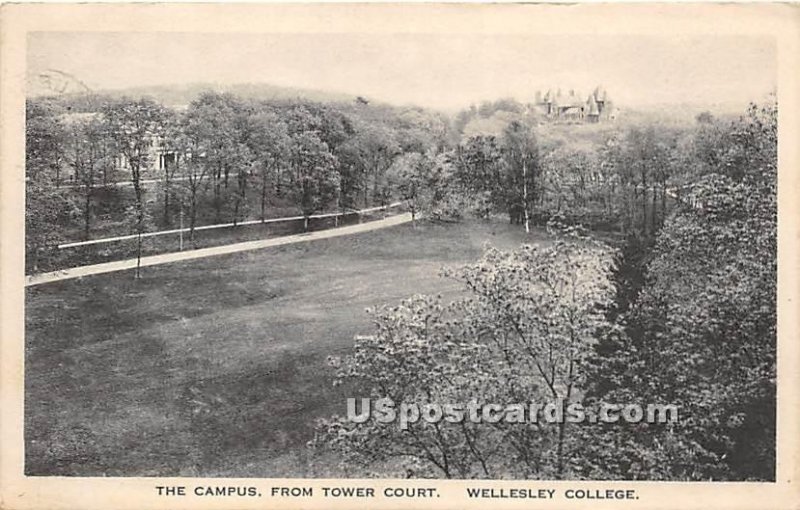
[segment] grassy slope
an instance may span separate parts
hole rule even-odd
[[[316,476],[328,473],[310,469],[304,446],[316,418],[344,412],[345,395],[332,387],[326,356],[347,354],[355,334],[371,332],[365,307],[396,302],[415,293],[458,293],[457,285],[436,276],[443,265],[476,260],[485,241],[506,249],[518,245],[525,237],[521,230],[501,222],[442,226],[398,227],[366,234],[145,269],[143,281],[134,282],[129,271],[34,287],[27,291],[26,428],[26,471],[30,474],[141,476]]]

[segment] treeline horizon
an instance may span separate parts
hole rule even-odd
[[[416,209],[419,190],[428,193],[427,201],[435,200],[434,216],[465,212],[465,204],[449,204],[470,195],[469,200],[483,202],[484,215],[496,210],[508,214],[512,222],[524,223],[525,212],[539,224],[548,199],[556,201],[556,213],[561,211],[563,199],[557,161],[543,167],[565,147],[589,144],[597,145],[623,131],[612,124],[597,127],[594,139],[553,138],[541,116],[530,106],[507,98],[471,106],[451,118],[423,108],[368,104],[367,100],[327,103],[288,99],[262,101],[240,98],[230,93],[205,92],[182,110],[169,109],[146,97],[138,99],[91,94],[29,99],[26,105],[26,177],[30,209],[39,209],[28,224],[29,257],[33,262],[56,242],[91,239],[95,230],[101,235],[119,235],[172,227],[184,214],[191,233],[198,222],[215,223],[267,217],[269,213],[310,215],[322,210],[337,211],[386,204],[389,199],[406,199]],[[513,138],[518,146],[528,144],[537,151],[533,160],[512,170]],[[170,156],[158,169],[152,147],[156,141],[158,150]],[[592,168],[585,168],[582,178],[611,180]],[[442,194],[455,185],[470,192]],[[160,180],[154,188],[142,186],[142,180]],[[112,187],[120,181],[132,184],[130,189]],[[531,190],[502,191],[529,185]],[[49,190],[67,183],[69,190]],[[475,169],[473,158],[484,160]],[[505,167],[487,170],[486,164]],[[537,145],[543,145],[541,161]]]

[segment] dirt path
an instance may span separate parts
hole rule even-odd
[[[361,224],[308,233],[292,235],[277,238],[245,242],[214,247],[142,257],[141,262],[141,267],[151,266],[175,262],[228,254],[252,250],[348,235],[385,228],[406,223],[411,221],[411,213],[406,213]],[[78,267],[46,273],[26,276],[26,286],[33,286],[58,281],[111,272],[135,269],[137,262],[136,258],[119,261]]]

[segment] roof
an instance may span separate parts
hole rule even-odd
[[[573,93],[565,98],[560,102],[560,106],[565,107],[578,107],[578,106],[582,107],[585,103],[579,96]]]

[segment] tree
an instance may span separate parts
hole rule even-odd
[[[181,204],[188,195],[190,226],[189,224],[190,239],[194,241],[194,236],[198,212],[198,200],[200,193],[208,184],[208,166],[204,160],[205,154],[200,141],[190,131],[186,139],[187,145],[187,159],[183,167],[183,175],[185,178],[181,187]]]
[[[319,211],[336,198],[339,178],[335,170],[336,164],[335,158],[329,151],[327,146],[314,132],[303,132],[293,138],[291,161],[294,179],[290,193],[294,200],[301,210],[304,217],[304,230],[308,229],[309,216]]]
[[[247,198],[247,189],[249,180],[252,174],[252,169],[255,164],[252,159],[246,146],[240,145],[235,157],[235,165],[237,169],[236,188],[234,197],[233,218],[234,227],[247,216],[247,212],[249,208]]]
[[[407,203],[412,215],[412,223],[426,199],[429,199],[430,190],[436,186],[433,170],[436,163],[427,155],[416,153],[408,153],[397,157],[387,172],[389,181],[397,191],[401,199]]]
[[[590,240],[576,228],[567,228],[561,232],[564,237],[545,247],[526,245],[511,254],[489,249],[480,262],[452,274],[469,288],[474,299],[469,305],[468,316],[475,334],[490,344],[490,359],[480,365],[486,366],[500,402],[548,401],[561,407],[562,413],[579,395],[584,383],[586,366],[598,334],[610,327],[603,312],[610,305],[615,290],[609,279],[612,265],[611,251],[601,243]],[[551,433],[538,426],[512,426],[506,431],[511,437],[512,457],[534,474],[563,478],[567,467],[568,423],[562,419]],[[541,463],[542,447],[551,462]],[[542,443],[542,434],[551,434],[550,439]]]
[[[594,228],[598,225],[615,223],[618,217],[616,201],[614,175],[606,171],[602,164],[600,152],[594,144],[586,143],[565,143],[546,152],[542,159],[542,203],[548,214],[557,215],[574,224],[580,224]]]
[[[125,221],[128,226],[130,231],[136,236],[135,240],[136,244],[136,257],[137,263],[135,269],[134,275],[136,279],[141,278],[141,260],[143,249],[143,234],[147,232],[152,224],[152,218],[147,208],[140,208],[136,206],[130,206],[125,211]]]
[[[446,149],[451,136],[450,129],[450,123],[445,114],[429,111],[419,107],[407,107],[397,113],[397,120],[391,124],[396,135],[396,140],[401,152],[411,152],[439,154]]]
[[[107,168],[113,168],[113,148],[109,148],[110,138],[106,129],[106,124],[99,119],[93,117],[73,120],[67,127],[68,135],[65,153],[65,159],[74,172],[76,188],[82,196],[84,236],[87,240],[90,235],[91,222],[93,215],[93,204],[95,191],[100,175],[107,174]]]
[[[349,384],[375,399],[387,398],[396,406],[416,404],[422,407],[445,403],[549,402],[563,408],[580,397],[585,365],[598,330],[609,327],[603,313],[614,292],[609,280],[610,258],[606,248],[585,238],[564,238],[544,247],[526,246],[509,253],[489,248],[481,261],[445,273],[466,285],[467,297],[443,305],[439,298],[415,296],[396,307],[385,307],[372,312],[375,319],[374,335],[357,339],[354,355],[334,361],[337,384]],[[522,420],[472,422],[463,416],[461,420],[418,421],[407,423],[407,428],[375,420],[359,422],[336,417],[320,422],[314,446],[334,449],[348,461],[369,465],[395,459],[402,461],[408,476],[483,477],[506,476],[543,479],[567,476],[570,436],[566,421],[556,425]]]
[[[163,196],[163,225],[171,225],[171,200],[174,194],[173,183],[174,178],[181,173],[181,169],[188,151],[188,141],[184,132],[185,123],[182,115],[176,112],[166,111],[164,121],[163,128],[159,134],[159,149],[163,164],[163,180],[162,184]]]
[[[593,428],[587,431],[597,448],[587,448],[584,467],[589,476],[633,479],[734,480],[775,480],[775,403],[777,243],[777,105],[768,105],[759,109],[752,106],[745,118],[723,129],[729,132],[715,149],[720,158],[716,168],[697,165],[700,170],[677,210],[667,220],[659,234],[647,265],[645,284],[628,312],[620,316],[624,334],[617,334],[598,355],[588,392],[594,398],[610,401],[668,402],[680,406],[680,422],[670,426],[649,426],[633,430]],[[605,452],[613,452],[613,463]]]
[[[60,109],[49,101],[28,99],[26,103],[25,144],[25,223],[26,269],[35,272],[50,261],[50,252],[61,238],[60,234],[73,218],[80,217],[80,210],[69,190],[59,189],[62,177],[62,166],[66,164],[65,157],[67,139],[67,131],[60,115]]]
[[[228,193],[230,176],[233,170],[245,171],[247,167],[248,157],[242,129],[246,113],[242,104],[232,95],[209,92],[203,94],[189,105],[186,116],[186,133],[200,149],[200,159],[206,167],[205,174],[209,177],[213,192],[214,221],[219,223],[222,219],[223,207],[230,197]],[[234,196],[234,223],[237,219],[241,194],[246,182],[237,181],[238,189]]]
[[[650,125],[645,127],[635,126],[631,127],[621,135],[609,141],[602,155],[601,166],[612,170],[620,187],[618,200],[623,202],[621,227],[624,233],[638,235],[652,240],[666,215],[666,198],[669,178],[673,172],[675,145],[677,137],[675,132],[662,126]],[[660,200],[661,212],[658,206]]]
[[[464,211],[471,207],[475,209],[472,198],[460,188],[457,178],[457,166],[449,153],[440,153],[434,156],[429,152],[426,156],[426,164],[428,175],[426,179],[427,183],[418,204],[428,219],[438,221],[453,222],[458,221],[463,217]]]
[[[421,405],[462,401],[481,394],[470,390],[479,390],[478,380],[466,371],[477,357],[478,346],[471,344],[461,332],[461,327],[452,318],[457,309],[456,305],[443,305],[439,299],[425,296],[415,296],[395,306],[369,310],[375,321],[375,335],[357,338],[354,355],[341,360],[334,358],[330,362],[336,369],[335,385],[353,384],[374,399],[388,399],[398,407],[403,404],[417,403]],[[369,468],[387,461],[401,461],[402,474],[407,477],[423,477],[468,478],[491,475],[489,463],[494,456],[502,458],[502,452],[495,452],[485,434],[499,435],[468,422],[456,423],[428,423],[423,420],[408,423],[405,431],[395,423],[384,423],[373,420],[357,423],[336,416],[319,422],[315,439],[311,446],[336,451],[347,465]]]
[[[41,266],[49,264],[55,251],[55,245],[62,240],[63,229],[73,220],[80,217],[81,213],[80,209],[68,190],[56,188],[48,184],[43,184],[36,180],[26,182],[25,205],[25,227],[26,269],[34,273],[39,271]]]
[[[27,99],[26,104],[25,140],[26,160],[26,178],[44,184],[53,185],[57,187],[61,184],[61,172],[64,161],[64,155],[67,132],[60,115],[60,109],[55,105],[43,100],[35,100]]]
[[[502,147],[503,159],[506,166],[506,202],[512,223],[524,223],[526,232],[530,233],[530,216],[537,196],[540,192],[539,183],[541,171],[539,163],[539,155],[535,134],[530,126],[520,121],[512,121],[503,132]]]
[[[379,194],[379,186],[386,172],[399,149],[392,132],[388,129],[379,125],[366,124],[358,127],[356,137],[363,161],[365,172],[363,176],[364,180],[362,187],[363,193],[364,207],[369,206],[368,191],[371,187],[372,191],[371,195],[373,203]]]
[[[248,128],[247,143],[250,150],[257,160],[257,165],[260,183],[260,220],[265,221],[268,193],[269,188],[277,189],[281,176],[281,168],[288,157],[291,141],[289,137],[287,124],[276,114],[268,111],[254,113],[248,120]]]
[[[489,135],[471,136],[456,148],[454,155],[455,163],[455,179],[461,192],[473,198],[476,203],[476,212],[479,217],[487,217],[494,210],[507,210],[505,201],[507,194],[504,181],[504,170],[502,157],[496,137]]]
[[[366,175],[365,161],[356,139],[351,138],[347,141],[338,147],[335,154],[337,162],[337,171],[340,177],[339,184],[339,190],[337,196],[338,207],[339,211],[343,212],[347,209],[356,209],[359,196],[366,192],[364,187],[365,185],[364,175]]]
[[[163,128],[164,116],[164,108],[150,98],[144,98],[136,100],[125,98],[118,101],[108,104],[103,108],[103,114],[109,134],[114,141],[116,148],[122,156],[130,172],[131,180],[135,192],[136,231],[140,236],[146,225],[146,214],[144,200],[144,191],[141,184],[142,172],[147,170],[153,163],[153,154],[152,149],[160,132]],[[140,278],[140,272],[137,267],[136,278]]]

